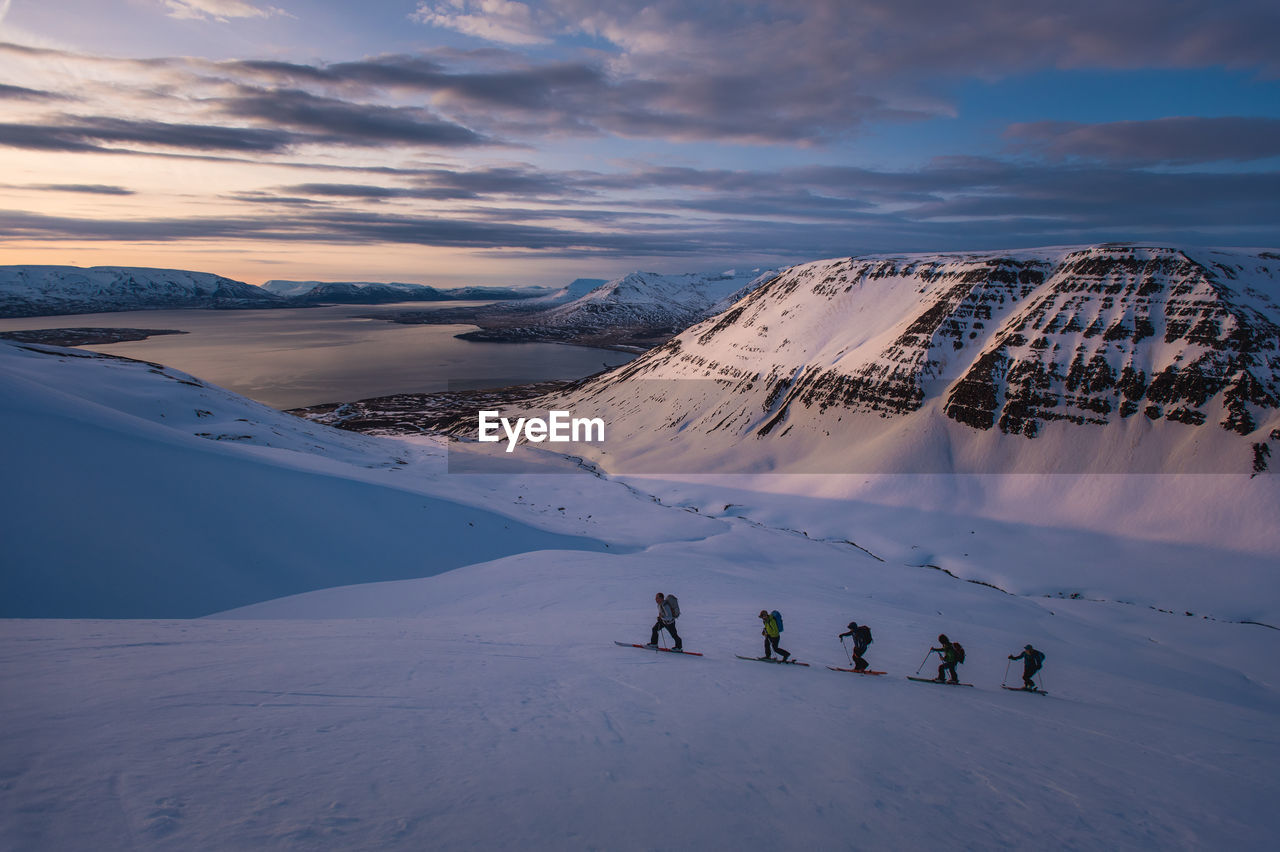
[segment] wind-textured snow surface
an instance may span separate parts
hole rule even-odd
[[[0,317],[56,315],[154,309],[248,307],[271,307],[285,304],[281,299],[264,289],[209,273],[164,269],[128,267],[91,267],[18,265],[0,267]]]
[[[1088,532],[1017,530],[1004,546],[1022,557],[1003,566],[1020,595],[957,579],[931,567],[968,552],[960,522],[807,494],[808,505],[754,491],[753,518],[724,486],[618,482],[589,475],[450,476],[436,439],[385,440],[337,432],[280,414],[164,367],[48,347],[0,345],[0,437],[6,472],[1,509],[6,615],[93,614],[118,620],[9,618],[0,622],[0,847],[25,850],[482,849],[1272,849],[1280,818],[1272,804],[1280,793],[1280,665],[1272,627],[1157,610],[1147,603],[1041,597],[1044,572],[1021,573],[1048,549],[1079,547],[1095,559],[1114,552]],[[1205,571],[1232,581],[1232,552],[1204,550],[1204,565],[1130,543],[1145,566],[1112,565],[1113,573],[1152,578],[1155,601],[1195,595]],[[702,658],[617,647],[613,640],[647,641],[656,590],[680,595],[684,645]],[[942,631],[966,646],[965,689],[908,682]],[[783,646],[814,668],[767,666],[733,657],[760,653],[759,609],[784,612]],[[888,676],[861,677],[825,669],[848,661],[836,636],[852,618],[874,629],[869,659]],[[1019,677],[1005,658],[1030,642],[1047,654],[1043,696],[1003,691]],[[218,610],[233,596],[250,605],[203,620],[119,620],[120,616]],[[334,587],[267,602],[281,588],[356,583],[416,570],[418,579]],[[1261,576],[1238,595],[1275,598],[1276,581]],[[1105,593],[1124,585],[1098,569],[1088,582]],[[547,454],[548,470],[570,464]]]

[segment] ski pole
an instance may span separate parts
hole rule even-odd
[[[1002,679],[1002,686],[1007,685],[1007,677],[1010,666],[1012,661],[1010,661],[1006,667],[1006,671]]]
[[[842,646],[846,652],[846,654],[849,658],[850,665],[854,665],[854,662],[848,648],[845,645],[844,638],[840,636],[840,639]]]
[[[926,662],[928,661],[929,655],[933,653],[932,648],[926,655],[924,659],[918,668],[916,674],[918,675]]]

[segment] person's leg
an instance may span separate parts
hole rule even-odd
[[[949,670],[950,678],[951,683],[958,683],[958,676],[956,670],[956,663],[952,662],[945,667]]]
[[[852,655],[856,671],[861,671],[866,669],[869,665],[867,661],[863,658],[862,653],[857,646],[855,646]]]
[[[666,625],[666,627],[671,636],[674,641],[674,647],[677,651],[682,649],[682,641],[676,630],[675,622],[673,621],[670,625]]]
[[[945,681],[945,671],[948,665],[944,662],[938,666],[938,674],[936,680],[940,682]]]
[[[764,655],[766,659],[772,659],[772,651],[778,641],[777,639],[766,634],[764,638]]]
[[[658,634],[660,629],[663,625],[661,620],[659,619],[652,628],[650,641],[649,644],[657,646],[658,641]]]

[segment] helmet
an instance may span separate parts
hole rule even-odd
[[[943,642],[949,642],[948,637],[944,634],[939,634],[938,641]]]

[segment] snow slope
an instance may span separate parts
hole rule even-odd
[[[0,447],[4,448],[5,487],[0,505],[0,531],[6,568],[0,578],[0,615],[11,617],[186,617],[305,590],[350,583],[429,575],[487,558],[546,547],[605,549],[608,543],[586,536],[580,522],[489,508],[490,484],[465,488],[445,477],[428,478],[405,473],[419,464],[443,470],[440,448],[413,449],[309,424],[167,368],[75,350],[0,344]],[[614,533],[615,546],[630,547],[635,539]]]
[[[0,621],[0,673],[6,684],[0,739],[7,793],[0,801],[0,843],[10,848],[111,849],[873,849],[1269,849],[1277,829],[1280,679],[1271,630],[1080,601],[1029,601],[927,572],[882,565],[856,551],[735,524],[731,533],[627,555],[552,552],[515,556],[419,580],[316,592],[198,622]],[[708,655],[692,659],[614,646],[613,638],[644,641],[656,588],[681,594],[685,644]],[[942,629],[966,644],[965,690],[906,682]],[[733,653],[759,653],[758,609],[778,606],[787,617],[783,645],[816,668],[785,668],[735,660]],[[876,640],[867,656],[889,676],[865,679],[821,667],[843,662],[837,635],[851,617],[872,625]],[[1030,641],[1046,652],[1045,697],[999,690],[1007,655]]]
[[[935,565],[969,551],[959,520],[805,494],[808,504],[755,492],[752,518],[722,484],[624,483],[586,474],[452,475],[437,439],[382,440],[322,428],[264,408],[163,367],[56,348],[0,345],[0,440],[7,474],[0,504],[5,606],[28,588],[72,613],[156,614],[180,601],[206,613],[246,586],[258,602],[198,620],[0,619],[0,849],[443,849],[1271,849],[1280,819],[1270,804],[1280,792],[1280,667],[1272,628],[1118,602],[1043,597],[1045,575],[1022,571],[1051,547],[1106,560],[1115,549],[1089,532],[1024,528],[1004,537],[1021,560],[1003,566],[1020,595],[957,579],[905,558],[922,547]],[[1132,572],[1155,601],[1194,596],[1204,588],[1203,557],[1236,612],[1276,598],[1275,576],[1251,571],[1226,549],[1164,564],[1172,548],[1147,553],[1156,566],[1102,565],[1088,581],[1105,592]],[[680,594],[684,643],[702,659],[617,647],[612,640],[645,641],[657,590]],[[965,690],[908,682],[942,631],[966,645]],[[870,661],[891,674],[871,679],[826,670],[845,661],[837,635],[851,618],[873,627]],[[1007,657],[1030,641],[1047,654],[1044,697],[1004,691]],[[733,658],[760,651],[759,609],[784,611],[783,646],[814,668],[768,666]],[[325,588],[268,602],[275,584]],[[546,470],[582,468],[541,453]],[[404,568],[419,578],[368,583]]]
[[[170,308],[271,307],[282,303],[277,297],[261,288],[208,273],[163,269],[124,267],[91,267],[19,265],[0,267],[0,317],[54,315]]]

